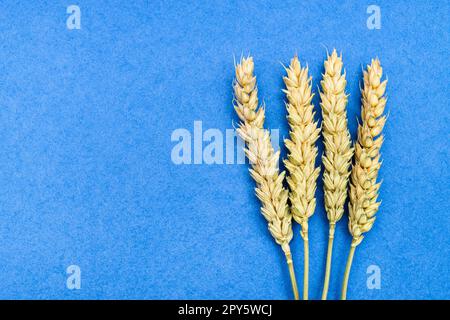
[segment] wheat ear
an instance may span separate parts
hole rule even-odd
[[[320,171],[319,167],[315,168],[315,160],[318,153],[318,149],[315,145],[320,133],[320,129],[317,122],[314,121],[314,107],[311,101],[313,97],[311,84],[312,78],[308,76],[308,67],[302,68],[297,57],[294,57],[291,61],[289,66],[286,70],[287,74],[283,79],[286,86],[285,93],[287,97],[287,101],[286,105],[288,114],[287,117],[290,127],[290,138],[285,140],[285,144],[289,152],[288,157],[284,162],[290,174],[287,179],[290,190],[289,197],[291,204],[291,210],[294,220],[301,225],[301,233],[304,244],[304,276],[303,299],[308,300],[309,249],[308,230],[308,219],[314,214],[316,203],[315,195],[316,187],[316,181]]]
[[[362,123],[358,125],[358,137],[355,146],[354,164],[353,165],[350,178],[349,231],[353,237],[345,271],[341,299],[346,300],[348,280],[351,267],[356,246],[360,244],[363,238],[363,234],[369,231],[372,227],[375,220],[375,215],[378,210],[380,204],[377,200],[380,183],[377,183],[378,172],[381,165],[380,158],[380,150],[383,140],[382,130],[386,121],[386,116],[383,115],[386,103],[386,99],[384,95],[387,83],[387,79],[381,82],[382,74],[382,68],[378,59],[374,59],[364,72],[364,87],[362,90],[362,104],[361,113]]]
[[[346,83],[345,72],[342,73],[343,62],[342,57],[337,55],[334,49],[331,55],[327,55],[327,59],[324,63],[324,69],[325,69],[321,83],[322,92],[320,93],[322,114],[322,133],[324,140],[325,151],[322,160],[324,167],[323,182],[324,180],[324,193],[325,207],[329,224],[329,236],[327,254],[326,267],[322,297],[322,300],[326,300],[328,291],[329,284],[334,236],[336,223],[341,219],[344,211],[344,206],[347,196],[348,179],[350,174],[350,170],[351,160],[353,153],[346,112],[347,100],[347,96],[345,92]]]
[[[253,59],[250,57],[242,60],[236,67],[236,78],[234,82],[234,107],[241,121],[237,132],[246,143],[245,153],[251,164],[250,174],[256,183],[256,194],[262,204],[261,211],[268,224],[268,229],[275,240],[281,247],[285,255],[289,270],[295,300],[299,298],[293,263],[289,244],[293,236],[291,217],[287,203],[288,191],[282,186],[285,175],[284,171],[280,173],[278,168],[279,152],[274,152],[270,139],[270,132],[263,128],[265,113],[263,107],[258,107],[258,102],[256,82],[256,78],[253,74],[254,66]]]

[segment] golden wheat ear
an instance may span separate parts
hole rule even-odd
[[[340,220],[344,212],[344,206],[347,198],[348,182],[350,173],[351,159],[353,155],[353,149],[351,145],[351,138],[349,134],[346,108],[347,104],[347,96],[345,92],[346,83],[345,72],[343,68],[342,56],[338,56],[335,48],[330,56],[327,53],[327,58],[324,64],[324,73],[321,82],[320,104],[322,112],[322,132],[325,150],[322,159],[324,170],[323,176],[325,208],[329,222],[329,235],[323,292],[322,293],[322,300],[326,300],[327,298],[331,268],[332,255],[335,227],[336,223]]]
[[[292,216],[287,205],[288,192],[283,186],[284,172],[280,173],[278,168],[279,152],[274,152],[271,142],[269,131],[263,128],[264,120],[264,108],[258,106],[258,100],[256,82],[256,78],[253,73],[254,69],[253,59],[248,57],[235,66],[236,76],[234,83],[234,108],[240,120],[239,127],[237,131],[246,144],[245,152],[251,164],[250,174],[256,183],[255,192],[262,205],[261,212],[268,224],[268,228],[275,241],[280,245],[285,255],[289,270],[292,287],[295,300],[299,298],[293,263],[289,244],[293,236],[292,225]]]
[[[349,275],[354,255],[355,249],[361,242],[363,238],[363,234],[369,231],[372,227],[375,220],[375,215],[381,203],[377,201],[380,185],[377,181],[378,172],[381,166],[380,157],[380,150],[383,140],[382,130],[386,121],[386,117],[384,113],[386,102],[385,92],[387,83],[387,80],[381,81],[382,75],[382,68],[378,59],[373,59],[371,63],[364,72],[364,86],[362,92],[361,122],[358,126],[358,137],[355,146],[354,162],[352,168],[350,179],[350,190],[349,195],[350,199],[349,210],[349,231],[353,238],[346,266],[342,288],[341,299],[346,300]]]
[[[320,171],[320,167],[315,167],[315,161],[318,153],[318,149],[316,143],[320,133],[320,128],[314,118],[315,113],[312,101],[313,96],[311,83],[312,79],[308,74],[308,67],[302,67],[296,55],[291,61],[289,67],[285,68],[287,75],[283,79],[286,86],[285,92],[287,99],[286,105],[288,114],[287,118],[290,128],[290,138],[285,140],[285,144],[288,150],[288,157],[284,162],[289,174],[287,180],[290,190],[289,197],[291,204],[291,210],[294,220],[301,225],[301,234],[304,244],[304,274],[303,299],[308,300],[309,258],[308,221],[315,211],[316,201],[315,197],[316,185],[316,181]]]

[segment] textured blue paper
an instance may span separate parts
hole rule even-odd
[[[232,107],[233,57],[251,53],[255,60],[261,99],[267,104],[267,127],[280,130],[280,138],[287,136],[282,77],[285,73],[280,63],[287,64],[295,52],[310,68],[316,89],[319,83],[326,51],[336,47],[343,55],[348,81],[350,130],[354,139],[360,107],[359,85],[363,67],[378,55],[388,78],[388,118],[383,155],[381,198],[383,202],[374,227],[357,249],[347,296],[352,299],[450,299],[449,113],[449,5],[447,1],[266,1],[23,1],[5,1],[0,3],[0,298],[117,299],[139,298],[168,299],[292,299],[285,259],[267,231],[246,165],[175,165],[171,159],[173,131],[182,127],[193,133],[194,121],[202,121],[203,132],[209,129],[229,130],[237,120]],[[318,207],[310,223],[310,297],[320,298],[326,253],[327,223],[323,206],[322,183],[318,183]],[[345,216],[337,227],[329,298],[338,298],[350,240]],[[302,244],[297,224],[292,246],[298,281],[302,286]],[[382,26],[380,30],[369,30],[366,25],[368,5],[380,5]],[[73,3],[81,8],[81,30],[68,30],[66,8]],[[72,264],[81,268],[81,290],[68,290],[66,268]],[[370,264],[381,269],[381,289],[369,290],[366,284]],[[317,96],[314,101],[319,112]]]

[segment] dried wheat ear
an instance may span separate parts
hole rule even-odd
[[[362,121],[358,126],[358,135],[355,149],[354,162],[352,168],[350,180],[350,186],[349,223],[348,225],[350,233],[353,237],[345,271],[341,298],[346,299],[349,274],[351,267],[356,246],[360,244],[363,239],[363,234],[369,231],[373,226],[375,219],[375,215],[379,208],[381,202],[377,202],[380,185],[377,181],[378,172],[381,166],[380,157],[380,150],[383,140],[382,130],[386,121],[386,116],[383,115],[386,103],[385,93],[387,80],[381,81],[382,75],[382,68],[378,59],[374,59],[364,72],[364,86],[362,90],[362,102],[361,115]]]
[[[347,104],[347,96],[345,92],[346,82],[345,72],[343,72],[343,67],[342,56],[339,57],[335,49],[331,55],[327,55],[327,59],[324,63],[324,71],[323,78],[321,82],[321,91],[320,95],[321,99],[322,121],[322,132],[325,150],[322,159],[324,170],[323,176],[325,208],[329,222],[329,236],[324,284],[322,299],[326,300],[327,296],[330,276],[333,245],[336,224],[341,218],[344,212],[344,206],[347,198],[348,182],[350,173],[351,159],[353,155],[353,151],[350,134],[348,128],[347,114],[346,110]]]
[[[287,118],[290,128],[290,138],[285,140],[285,144],[288,150],[288,157],[284,162],[289,174],[287,180],[290,190],[289,197],[291,204],[291,210],[294,220],[301,225],[301,234],[304,244],[304,276],[303,299],[308,300],[309,256],[308,220],[314,213],[316,205],[315,193],[316,189],[316,181],[320,172],[320,168],[315,166],[318,150],[316,143],[320,133],[318,122],[314,120],[315,113],[312,101],[313,96],[311,83],[312,79],[308,74],[308,67],[302,67],[297,56],[291,60],[289,67],[285,68],[287,75],[283,79],[287,89],[283,90],[287,98],[286,106],[288,115]]]
[[[265,116],[264,107],[258,105],[258,98],[253,59],[250,57],[241,59],[240,63],[235,66],[234,97],[234,107],[240,121],[237,131],[246,144],[245,152],[251,165],[250,173],[256,184],[256,194],[262,205],[261,212],[268,223],[268,229],[275,240],[281,247],[286,257],[295,299],[298,300],[298,292],[292,258],[289,244],[293,236],[292,226],[291,222],[292,218],[287,202],[288,198],[288,192],[283,186],[285,172],[279,172],[278,164],[279,158],[279,151],[275,152],[271,144],[269,131],[263,128]]]

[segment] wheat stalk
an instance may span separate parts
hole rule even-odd
[[[380,158],[380,150],[383,140],[382,130],[386,121],[386,117],[383,113],[386,105],[386,99],[384,95],[386,87],[387,80],[381,82],[382,74],[382,68],[378,59],[374,59],[364,72],[364,87],[362,90],[362,104],[361,113],[362,123],[358,125],[358,137],[355,146],[355,151],[354,162],[351,173],[349,198],[350,196],[349,215],[349,230],[353,238],[349,255],[347,261],[342,289],[342,294],[341,299],[346,300],[348,280],[351,267],[356,246],[360,244],[363,239],[363,234],[369,231],[372,227],[375,220],[375,215],[378,210],[380,204],[377,200],[380,183],[377,183],[378,172],[381,165]]]
[[[341,219],[344,211],[344,206],[347,196],[348,178],[350,174],[351,159],[353,154],[353,149],[351,146],[351,139],[347,124],[346,106],[347,104],[347,96],[345,92],[346,83],[345,72],[342,74],[342,56],[338,56],[335,49],[331,55],[327,55],[327,59],[324,63],[324,67],[325,71],[321,83],[322,92],[320,93],[322,114],[322,132],[324,140],[325,151],[322,160],[324,167],[323,182],[324,180],[324,193],[325,207],[329,224],[329,235],[324,286],[322,295],[322,299],[326,301],[330,277],[333,243],[336,223]]]
[[[314,213],[316,202],[315,196],[316,186],[316,181],[321,168],[315,167],[315,161],[318,151],[315,144],[319,136],[320,130],[318,123],[314,121],[314,107],[311,101],[313,97],[311,84],[312,78],[308,76],[308,67],[302,68],[296,55],[291,61],[290,66],[286,68],[287,75],[283,79],[286,86],[285,93],[287,97],[287,101],[286,105],[288,114],[287,117],[290,127],[290,139],[285,139],[285,144],[289,151],[288,157],[284,162],[290,174],[287,179],[290,190],[289,197],[291,204],[291,210],[294,220],[301,225],[301,233],[304,244],[304,276],[303,299],[308,300],[309,249],[308,230],[308,220]]]
[[[251,164],[250,174],[256,183],[256,194],[262,204],[261,212],[268,223],[268,229],[275,240],[281,247],[286,257],[295,299],[298,300],[298,292],[292,258],[289,243],[293,236],[291,220],[292,216],[287,205],[288,191],[282,186],[285,175],[284,171],[280,173],[278,168],[279,152],[274,152],[270,139],[269,131],[263,128],[265,113],[263,107],[258,107],[258,102],[256,82],[256,78],[253,74],[254,68],[253,58],[241,59],[240,63],[235,67],[236,73],[236,78],[234,82],[234,107],[241,121],[237,132],[246,143],[245,153]]]

